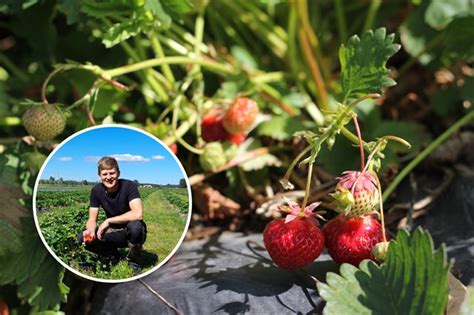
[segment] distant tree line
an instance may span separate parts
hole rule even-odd
[[[54,185],[77,186],[90,186],[94,185],[98,183],[98,181],[76,180],[65,180],[61,177],[57,179],[51,175],[48,179],[41,179],[39,183],[42,185]],[[152,187],[185,188],[187,187],[186,182],[184,178],[180,179],[180,180],[178,185],[174,184],[165,184],[165,185],[150,183],[141,183],[135,179],[134,181],[137,185],[142,186]]]

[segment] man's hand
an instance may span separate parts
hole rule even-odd
[[[89,244],[93,242],[95,238],[95,232],[96,231],[87,229],[88,230],[83,231],[83,241],[85,244]]]
[[[99,227],[97,231],[97,236],[99,240],[102,240],[103,234],[107,231],[110,226],[109,220],[107,218]]]

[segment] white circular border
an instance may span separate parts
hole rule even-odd
[[[159,139],[145,131],[141,129],[134,127],[121,124],[108,124],[89,127],[75,133],[68,137],[59,144],[48,156],[41,168],[36,179],[33,194],[33,215],[37,231],[43,243],[49,252],[62,266],[80,277],[93,281],[104,283],[123,283],[128,282],[142,278],[156,271],[163,265],[168,262],[170,258],[174,255],[181,245],[189,228],[192,214],[192,201],[191,188],[188,176],[180,161],[170,148]],[[43,171],[50,160],[62,146],[77,136],[92,130],[101,129],[104,128],[120,128],[132,130],[141,133],[155,141],[165,148],[171,155],[181,170],[187,185],[189,209],[185,227],[181,236],[174,248],[163,261],[151,269],[138,275],[128,278],[116,280],[117,279],[103,279],[93,277],[83,274],[65,263],[58,257],[50,247],[44,238],[40,228],[37,216],[36,199],[39,184]]]

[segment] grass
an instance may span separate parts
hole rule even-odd
[[[38,214],[39,221],[43,235],[50,246],[58,249],[57,255],[67,264],[84,274],[101,279],[124,279],[133,276],[133,271],[128,265],[126,259],[128,249],[119,249],[121,260],[113,266],[107,258],[102,257],[98,260],[94,258],[81,246],[75,245],[75,237],[83,227],[87,218],[87,208],[76,204],[69,207],[53,207],[47,212]],[[187,212],[185,216],[177,206],[169,202],[166,197],[167,190],[162,188],[153,188],[142,192],[144,212],[144,220],[147,225],[147,238],[144,244],[143,263],[142,273],[151,269],[160,263],[170,254],[177,244],[185,228]],[[102,210],[98,219],[102,222],[105,218]]]
[[[144,249],[152,252],[158,254],[158,263],[168,256],[177,244],[184,230],[187,218],[180,214],[179,208],[172,204],[166,199],[164,195],[167,191],[159,190],[151,194],[144,202],[144,220],[147,225],[148,232],[146,241],[144,245]]]

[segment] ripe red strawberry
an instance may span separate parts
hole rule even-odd
[[[9,310],[8,306],[3,299],[0,298],[0,315],[9,315]]]
[[[84,236],[84,242],[87,244],[91,243],[93,240],[93,235],[88,233],[85,233]]]
[[[348,217],[344,215],[340,215],[326,223],[322,230],[324,234],[327,249],[329,254],[336,263],[340,264],[345,263],[349,263],[356,266],[364,259],[375,259],[371,251],[374,246],[383,240],[381,224],[375,219],[369,216],[357,217]]]
[[[368,172],[348,171],[343,173],[343,176],[339,178],[339,182],[336,188],[336,192],[330,195],[335,199],[335,206],[337,211],[351,217],[360,216],[374,211],[378,201],[378,191],[375,178]]]
[[[40,105],[35,105],[29,108],[24,114],[22,118],[23,124],[28,133],[39,141],[51,140],[62,132],[65,128],[66,120],[63,114],[57,105],[53,104],[42,104]]]
[[[224,114],[221,110],[217,109],[213,109],[203,118],[201,126],[203,140],[207,142],[224,141],[230,141],[235,144],[239,144],[243,142],[246,137],[246,133],[231,134],[227,132],[223,125]]]
[[[236,144],[240,144],[245,141],[246,137],[246,135],[245,133],[241,133],[239,134],[231,134],[229,135],[229,139],[232,143]]]
[[[324,247],[324,235],[318,227],[317,222],[311,215],[312,210],[319,204],[314,203],[302,211],[300,207],[294,204],[290,204],[290,209],[292,214],[288,215],[285,220],[281,219],[275,219],[267,225],[263,233],[264,244],[272,259],[281,269],[290,270],[301,268],[313,262],[321,253]]]
[[[176,143],[172,143],[168,146],[172,152],[173,152],[176,156],[178,152],[178,148]]]
[[[237,134],[247,132],[256,119],[259,109],[257,104],[253,99],[243,97],[239,97],[234,100],[234,102],[228,109],[225,114],[223,122],[223,126],[229,133],[233,134]]]

